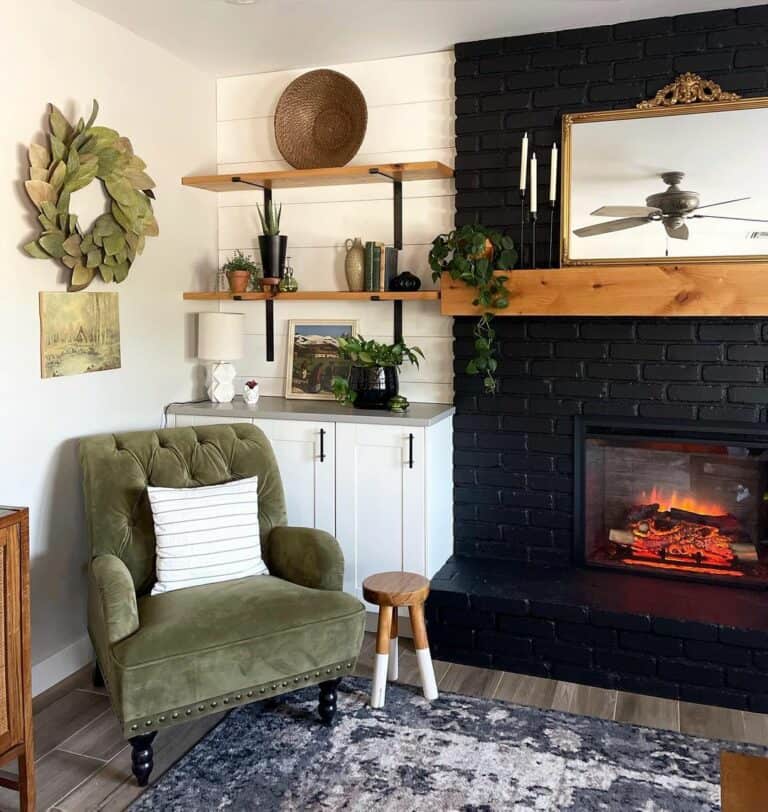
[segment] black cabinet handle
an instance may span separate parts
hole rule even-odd
[[[413,470],[414,465],[413,446],[414,440],[414,436],[411,432],[409,435],[409,454],[408,467]]]
[[[325,430],[321,428],[320,431],[320,462],[324,462],[326,456],[325,452],[324,445]]]

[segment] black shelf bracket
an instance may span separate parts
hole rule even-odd
[[[265,302],[266,357],[266,359],[269,363],[274,361],[274,302],[272,298],[267,298]],[[272,201],[272,188],[244,179],[240,176],[231,176],[231,182],[246,185],[263,190],[263,196],[265,209]]]
[[[231,176],[231,183],[239,183],[263,190],[265,208],[272,200],[272,188],[247,180],[242,179],[240,176]]]
[[[265,314],[266,352],[266,358],[267,362],[274,362],[274,299],[270,297],[265,300]]]
[[[394,343],[401,343],[403,340],[403,301],[399,299],[393,300],[393,331]]]
[[[402,250],[403,244],[403,211],[402,180],[401,180],[381,171],[375,167],[371,167],[368,174],[381,176],[390,180],[393,185],[393,208],[394,230],[394,248],[397,250]]]

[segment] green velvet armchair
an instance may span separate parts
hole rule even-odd
[[[354,668],[363,637],[365,611],[360,601],[342,591],[343,557],[338,542],[327,533],[311,529],[287,527],[283,488],[272,448],[261,430],[247,423],[96,436],[81,441],[80,450],[90,544],[88,625],[99,668],[124,734],[133,746],[133,771],[140,785],[146,785],[152,768],[152,741],[158,729],[309,685],[320,684],[320,717],[330,724],[336,709],[336,689],[340,677]],[[258,475],[259,518],[262,552],[270,574],[150,595],[155,579],[155,536],[146,486],[189,487],[213,484]]]

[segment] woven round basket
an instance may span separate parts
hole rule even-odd
[[[343,166],[351,160],[360,148],[367,126],[367,107],[360,89],[351,79],[335,71],[322,69],[308,72],[291,82],[279,99],[275,117],[275,132],[278,149],[287,162],[296,169],[301,169]]]

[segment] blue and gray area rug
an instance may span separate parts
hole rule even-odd
[[[359,678],[345,680],[340,689],[337,721],[331,730],[320,725],[316,713],[317,689],[309,689],[235,710],[171,769],[131,807],[132,812],[251,811],[335,810],[397,812],[428,810],[473,812],[546,810],[640,812],[702,812],[719,809],[719,755],[722,748],[763,755],[765,748],[722,743],[675,733],[445,693],[430,705],[415,688],[389,686],[384,710],[371,710],[366,704],[371,683]]]

